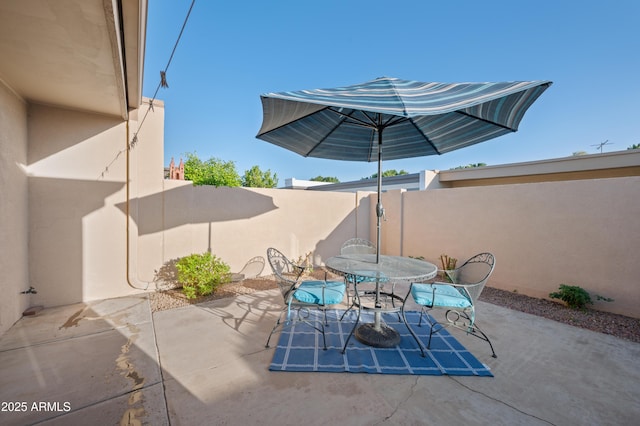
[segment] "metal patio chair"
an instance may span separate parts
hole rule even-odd
[[[430,283],[411,283],[408,294],[404,301],[401,311],[408,328],[421,350],[422,356],[425,356],[424,350],[418,338],[406,319],[405,312],[406,305],[410,298],[421,307],[418,326],[422,325],[424,313],[431,328],[427,348],[430,349],[431,339],[434,334],[450,326],[460,329],[487,342],[492,350],[492,357],[497,358],[490,339],[478,326],[475,320],[475,305],[487,281],[494,269],[495,263],[495,257],[490,253],[482,253],[472,257],[456,269],[444,272],[449,276],[451,283],[438,282]],[[441,325],[427,312],[433,309],[446,309],[445,317],[446,323]]]
[[[247,262],[239,273],[239,274],[243,276],[243,279],[251,279],[255,278],[261,274],[264,269],[265,263],[265,259],[261,256],[257,256],[252,258]]]
[[[341,248],[340,255],[363,254],[376,254],[377,250],[375,244],[368,240],[360,238],[353,238],[344,242]],[[345,317],[348,312],[357,305],[357,299],[355,293],[357,284],[368,283],[375,283],[376,279],[372,278],[353,275],[347,275],[345,278],[345,282],[347,286],[346,292],[348,309],[343,314],[341,319]],[[388,282],[388,279],[378,279],[381,284],[381,290],[384,286],[384,283]],[[364,290],[361,290],[361,296],[368,292]]]
[[[270,338],[278,328],[284,328],[292,326],[298,322],[302,322],[321,332],[323,337],[324,350],[327,349],[325,333],[325,328],[328,324],[326,316],[326,310],[329,306],[341,303],[345,292],[345,283],[341,281],[327,281],[325,271],[325,280],[300,280],[305,268],[295,264],[275,248],[268,248],[267,253],[267,258],[276,279],[277,284],[282,294],[285,304],[267,340],[265,347],[269,347]],[[323,321],[309,321],[309,310],[314,308],[323,311]]]
[[[365,239],[359,238],[353,238],[344,242],[339,253],[344,254],[376,254],[376,246],[370,241]]]

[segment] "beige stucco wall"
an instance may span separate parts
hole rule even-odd
[[[244,188],[233,188],[201,186],[194,187],[190,182],[178,181],[164,181],[165,189],[163,193],[153,194],[140,200],[140,222],[137,227],[139,241],[138,246],[139,272],[141,280],[152,282],[157,278],[156,271],[170,261],[192,253],[201,253],[209,250],[231,266],[232,271],[238,272],[254,256],[265,257],[267,248],[273,246],[294,259],[312,252],[315,265],[323,264],[324,260],[338,252],[343,240],[360,234],[368,238],[368,199],[365,194],[335,193],[315,193],[299,190]],[[163,205],[162,217],[158,216],[157,221],[149,222],[143,220],[159,205]],[[359,199],[365,207],[356,208]],[[263,274],[271,273],[267,266]]]
[[[134,291],[126,282],[125,267],[125,214],[116,206],[125,200],[126,174],[126,124],[120,118],[31,104],[29,111],[29,144],[28,157],[29,193],[29,280],[39,293],[33,297],[33,302],[47,306],[54,306],[128,294]]]
[[[180,257],[209,250],[228,264],[234,272],[239,272],[249,260],[256,256],[266,257],[267,247],[275,247],[294,259],[311,252],[316,265],[338,252],[343,240],[357,236],[368,238],[370,209],[368,193],[314,193],[309,191],[295,190],[193,186],[190,181],[163,180],[163,110],[156,102],[153,117],[148,116],[140,133],[140,142],[131,153],[129,220],[129,282],[136,288],[153,290],[162,285],[166,266]],[[126,201],[115,205],[123,214],[127,212]],[[267,265],[263,273],[271,274]],[[138,115],[145,113],[142,107]]]
[[[162,103],[155,101],[153,111],[146,115],[146,104],[133,114],[127,131],[127,123],[118,118],[39,105],[29,105],[28,140],[24,172],[28,177],[28,230],[17,234],[26,248],[28,240],[28,273],[19,279],[21,285],[32,284],[39,293],[30,297],[30,304],[41,304],[47,307],[119,296],[157,288],[159,271],[172,260],[190,254],[210,250],[238,272],[253,256],[265,256],[267,247],[275,246],[293,258],[312,252],[314,264],[322,264],[326,258],[336,253],[344,240],[354,236],[368,237],[370,207],[367,193],[315,193],[291,190],[195,187],[189,182],[163,180],[164,111]],[[137,131],[137,144],[127,154],[126,141],[131,140]]]
[[[163,103],[156,101],[154,110],[146,114],[146,105],[132,113],[128,124],[119,118],[38,105],[27,105],[9,90],[0,86],[1,235],[2,289],[4,295],[0,300],[0,334],[14,323],[28,305],[52,306],[119,296],[158,288],[164,267],[178,257],[210,250],[238,272],[253,256],[265,256],[267,247],[274,246],[295,259],[312,251],[316,266],[339,251],[341,243],[352,236],[375,240],[375,194],[266,189],[195,187],[189,182],[163,180]],[[382,196],[387,215],[382,225],[382,253],[421,256],[435,263],[442,252],[463,259],[486,249],[497,255],[497,267],[489,285],[544,298],[561,283],[572,284],[617,300],[611,303],[598,302],[595,308],[640,317],[637,284],[640,270],[635,258],[640,247],[640,176],[618,178],[414,191],[388,191]],[[127,154],[126,145],[138,131],[137,145]],[[19,295],[31,285],[39,292],[35,295]]]
[[[0,272],[0,335],[18,320],[29,305],[31,296],[19,293],[28,289],[28,246],[26,236],[28,232],[28,181],[24,168],[27,162],[27,104],[0,81]]]
[[[562,283],[580,286],[591,293],[614,298],[615,302],[596,302],[595,308],[640,317],[640,264],[637,260],[640,238],[640,177],[624,177],[620,178],[433,190],[420,192],[406,192],[404,196],[401,254],[408,256],[422,256],[436,263],[441,254],[447,254],[462,260],[482,251],[491,251],[497,256],[496,269],[488,285],[537,297],[546,297]]]

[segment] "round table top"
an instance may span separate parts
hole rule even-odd
[[[427,280],[435,277],[437,273],[437,269],[436,265],[422,260],[399,256],[395,256],[379,255],[379,263],[376,263],[376,254],[344,254],[327,259],[325,263],[326,267],[338,273],[354,275],[363,277],[393,280],[420,281]]]

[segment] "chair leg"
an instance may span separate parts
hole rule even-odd
[[[472,325],[472,330],[467,334],[471,334],[471,335],[487,342],[489,345],[492,352],[492,356],[493,358],[497,358],[497,356],[494,349],[492,344],[488,336],[474,323],[473,327]]]
[[[429,338],[427,346],[427,349],[430,349],[430,345],[432,338],[433,334],[437,333],[446,328],[437,322],[431,322],[429,319],[430,325],[430,331]],[[434,330],[434,329],[437,324],[440,328],[439,328],[436,330]]]
[[[422,325],[422,320],[425,309],[425,307],[421,305],[420,314],[418,325],[420,328]]]
[[[476,321],[472,322],[470,317],[465,312],[453,311],[447,311],[445,316],[448,320],[450,325],[454,327],[463,331],[472,336],[480,339],[488,343],[492,352],[492,357],[497,358],[495,351],[491,342],[488,336],[478,327]],[[462,324],[458,324],[456,320],[449,319],[449,312],[454,312],[457,316],[462,318],[467,321]]]
[[[323,312],[324,322],[322,318],[315,322],[320,324],[320,328],[310,321],[306,319],[299,317],[299,321],[308,325],[313,328],[322,333],[323,341],[323,350],[327,350],[326,338],[325,329],[325,322],[328,327],[328,322],[326,312],[326,308],[319,309]]]
[[[326,337],[324,325],[323,323],[322,328],[323,346],[323,350],[327,351]],[[326,312],[325,314],[325,319],[326,317]]]
[[[316,322],[320,323],[320,328],[315,325],[311,322],[307,320],[300,317],[298,312],[296,315],[299,315],[297,320],[292,319],[288,319],[283,322],[282,320],[282,316],[286,309],[280,312],[280,314],[277,321],[269,335],[266,343],[265,348],[269,348],[270,339],[277,329],[281,327],[283,330],[287,325],[292,326],[296,323],[303,323],[308,325],[313,328],[322,333],[323,341],[323,349],[327,350],[326,338],[324,322],[321,320]],[[327,322],[326,315],[326,311],[322,310],[324,311],[324,318]]]
[[[280,313],[278,318],[268,337],[265,347],[265,348],[269,348],[269,344],[271,337],[278,327],[280,326],[283,313],[284,313],[284,311],[283,309]]]
[[[406,318],[405,310],[403,305],[401,308],[401,313],[403,321],[410,333],[413,337],[421,351],[421,355],[423,358],[426,357],[424,350],[424,349],[417,336],[409,324]],[[422,315],[423,314],[421,314],[420,319]]]
[[[353,294],[350,296],[351,302],[349,305],[349,295],[348,296],[347,303],[349,306],[347,310],[344,312],[340,318],[340,321],[342,321],[348,312],[352,310],[356,305],[357,304],[359,304],[359,297],[356,283],[352,282],[348,282],[353,286]],[[348,292],[346,293],[349,294]]]
[[[358,299],[358,312],[356,320],[354,325],[348,337],[345,342],[342,352],[342,354],[345,354],[348,344],[350,340],[353,335],[355,330],[358,326],[361,315],[361,305],[359,299],[359,297],[356,291],[355,295]],[[354,301],[354,303],[349,309],[349,310],[356,304]],[[346,313],[346,312],[342,315],[343,318]]]
[[[354,307],[356,303],[355,304],[355,300],[352,296],[352,302],[348,309],[344,312],[340,318],[340,321],[342,321],[348,312],[352,310]]]

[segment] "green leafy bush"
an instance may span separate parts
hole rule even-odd
[[[576,309],[586,309],[588,304],[593,304],[590,294],[585,290],[578,286],[571,286],[564,284],[560,284],[559,291],[550,293],[549,297],[562,300],[566,303],[568,307]],[[597,295],[595,295],[596,300],[610,302],[614,301],[614,299]]]
[[[182,285],[185,296],[190,299],[200,296],[205,296],[213,293],[218,286],[231,280],[230,267],[220,259],[208,252],[201,254],[194,254],[179,259],[176,263],[176,268],[178,272],[178,281]]]
[[[568,307],[578,309],[585,309],[587,304],[593,304],[589,292],[578,286],[572,286],[564,284],[560,284],[559,291],[550,293],[549,296],[554,299],[559,299],[565,302]]]
[[[587,304],[593,304],[590,294],[585,290],[578,286],[571,286],[564,284],[560,284],[558,292],[553,292],[549,294],[549,297],[562,300],[566,303],[568,307],[578,309],[585,309]],[[614,301],[614,299],[597,295],[595,295],[596,300],[610,302]]]

